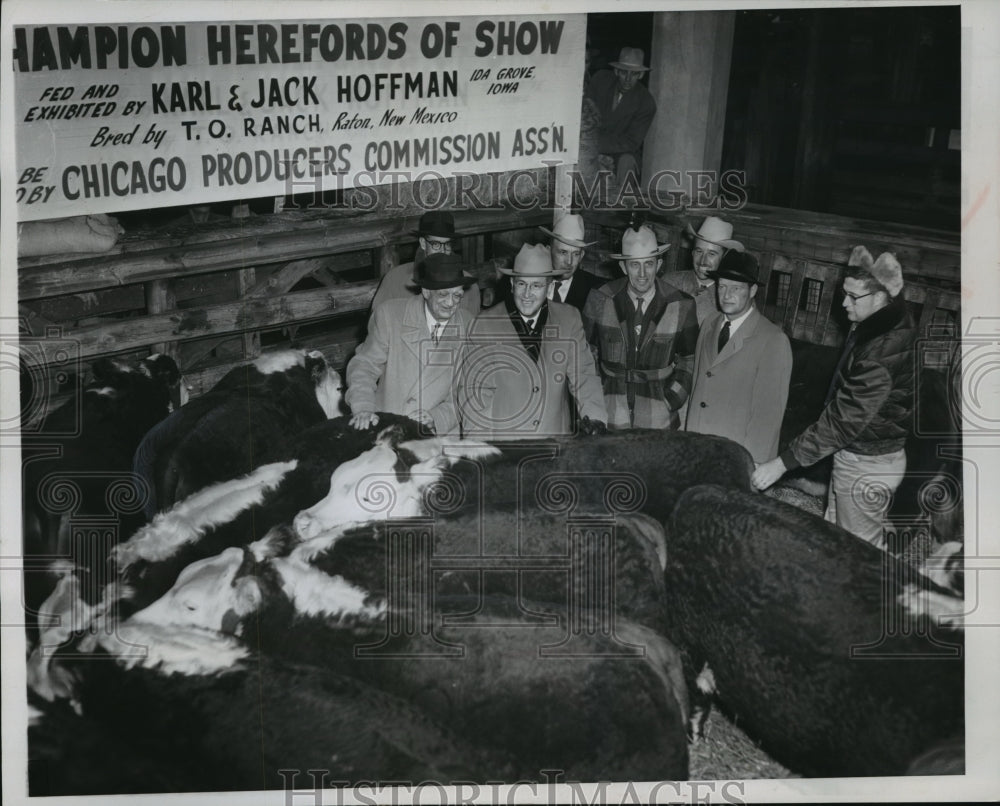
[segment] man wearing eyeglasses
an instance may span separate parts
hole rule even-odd
[[[614,254],[626,276],[591,291],[584,312],[584,329],[601,373],[610,427],[619,429],[646,428],[677,430],[680,425],[680,414],[691,390],[694,356],[698,334],[695,303],[690,296],[657,278],[662,261],[661,256],[669,247],[669,243],[658,247],[655,232],[645,224],[638,229],[627,229],[622,240],[622,254]]]
[[[413,262],[405,263],[391,269],[383,276],[372,302],[372,312],[385,301],[392,299],[408,299],[420,293],[420,289],[415,281],[417,268],[424,257],[436,254],[451,254],[453,250],[453,241],[456,236],[454,218],[450,212],[435,210],[422,215],[415,233],[418,237],[418,248]],[[478,285],[473,284],[467,289],[462,299],[461,308],[474,317],[479,313],[481,305],[481,297]]]
[[[422,423],[430,433],[442,435],[458,433],[458,418],[454,398],[454,380],[471,318],[460,306],[466,290],[476,279],[465,272],[461,259],[456,255],[436,253],[427,257],[419,264],[416,279],[421,294],[404,300],[389,300],[374,309],[368,325],[368,334],[347,366],[345,400],[352,410],[350,425],[360,430],[377,425],[379,411],[404,415]]]
[[[912,419],[914,374],[913,354],[916,331],[905,306],[901,268],[894,256],[885,252],[874,261],[867,249],[860,245],[853,250],[843,284],[844,306],[851,326],[821,415],[777,457],[756,467],[751,484],[760,491],[774,484],[787,470],[812,464],[833,453],[833,466],[825,517],[865,540],[885,549],[882,521],[894,490],[899,486],[906,468],[904,446]]]
[[[600,433],[606,429],[607,417],[600,382],[584,335],[579,311],[567,304],[548,300],[547,296],[554,277],[560,276],[545,245],[523,245],[511,269],[500,269],[512,279],[512,292],[508,299],[482,312],[471,325],[457,393],[463,436],[487,439],[535,439],[574,433],[574,421],[582,433]]]

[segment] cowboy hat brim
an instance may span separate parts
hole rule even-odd
[[[631,71],[642,72],[648,71],[652,68],[644,66],[638,66],[633,64],[618,62],[620,61],[613,61],[608,64],[613,68]]]
[[[640,260],[652,257],[660,256],[670,248],[670,244],[664,244],[651,253],[643,255],[634,255],[612,254],[611,253],[610,258],[616,260],[632,260],[636,259]]]
[[[686,227],[686,233],[693,238],[697,240],[701,240],[721,247],[725,249],[735,249],[742,252],[745,248],[742,242],[732,239],[713,240],[698,234],[693,228],[689,222]]]
[[[512,268],[505,268],[501,267],[497,270],[502,274],[510,276],[531,277],[547,278],[550,277],[562,276],[565,272],[555,270],[550,267],[548,271],[544,272],[520,272]]]
[[[597,243],[596,241],[592,242],[585,242],[559,235],[545,227],[539,226],[540,230],[547,235],[565,244],[578,248],[587,248]]]

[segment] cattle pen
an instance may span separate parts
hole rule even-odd
[[[2,645],[15,693],[3,692],[4,798],[165,794],[339,802],[414,802],[433,785],[443,802],[523,802],[615,802],[701,801],[745,802],[772,796],[843,800],[893,785],[927,798],[979,786],[978,639],[975,605],[987,595],[972,575],[991,496],[969,410],[983,408],[983,354],[997,349],[967,257],[978,206],[990,198],[971,166],[968,91],[968,5],[863,6],[837,0],[828,8],[696,9],[508,5],[357,10],[295,2],[286,8],[160,7],[147,0],[108,10],[86,1],[62,20],[56,0],[14,0],[3,22],[15,200],[3,209],[7,320],[20,399],[4,384],[3,479],[21,498],[3,503],[4,611],[24,614]],[[717,368],[726,347],[754,372],[769,359],[738,352],[760,326],[786,368],[768,456],[723,430],[699,429],[691,412],[731,419],[752,393]],[[900,454],[906,472],[859,470],[851,496],[877,510],[876,540],[836,519],[837,460],[857,447],[861,459]],[[854,377],[868,334],[856,312],[865,299],[911,341]],[[793,455],[797,437],[849,433],[827,453]],[[515,374],[513,414],[497,413],[504,373]],[[636,412],[651,399],[669,418],[644,429]],[[901,287],[873,271],[873,256],[901,266]],[[734,320],[721,298],[745,284],[746,303]],[[635,108],[639,140],[609,130]],[[758,474],[784,457],[785,475],[761,485]],[[647,296],[632,275],[655,264]],[[706,285],[705,244],[719,248]],[[639,361],[652,343],[659,365]]]

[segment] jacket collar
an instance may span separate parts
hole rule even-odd
[[[904,321],[907,315],[906,307],[901,293],[887,305],[874,313],[857,325],[856,330],[855,344],[862,344],[884,335]]]

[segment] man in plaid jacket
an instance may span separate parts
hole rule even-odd
[[[694,357],[698,333],[695,301],[692,297],[657,278],[662,261],[660,257],[670,245],[657,246],[655,233],[645,224],[637,230],[629,229],[623,237],[622,254],[611,256],[619,261],[626,276],[591,291],[584,310],[584,328],[602,378],[609,428],[679,429],[679,411],[687,400],[692,385]]]

